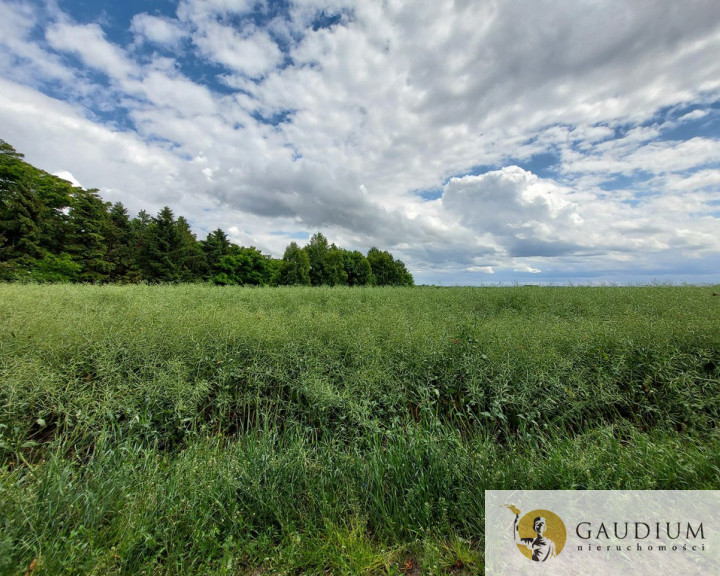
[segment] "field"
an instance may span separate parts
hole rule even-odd
[[[484,489],[720,489],[720,296],[718,287],[276,288],[249,289],[200,286],[5,285],[0,290],[0,574],[24,574],[34,561],[34,574],[418,575],[483,573]]]

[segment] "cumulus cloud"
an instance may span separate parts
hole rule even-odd
[[[510,256],[532,257],[537,256],[558,256],[577,251],[581,248],[576,238],[579,227],[583,222],[576,205],[568,199],[568,192],[553,182],[542,179],[514,165],[480,175],[451,179],[444,189],[442,199],[443,205],[448,212],[459,219],[461,224],[479,233],[490,233],[507,251]]]

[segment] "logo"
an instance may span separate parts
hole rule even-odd
[[[720,574],[720,490],[655,491],[629,490],[485,490],[485,575],[490,576],[538,576],[551,573],[555,576],[569,576],[577,574],[633,574],[638,576]]]
[[[515,520],[513,524],[513,539],[519,551],[528,559],[538,562],[544,562],[558,556],[562,551],[566,543],[567,533],[564,523],[559,516],[549,510],[539,509],[528,512],[521,517],[522,512],[512,504],[505,506],[515,514]]]

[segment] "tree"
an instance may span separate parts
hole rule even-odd
[[[108,279],[113,266],[107,259],[108,247],[106,239],[110,225],[108,211],[110,204],[103,201],[95,189],[87,190],[76,188],[72,197],[69,217],[66,250],[81,267],[77,280],[87,282],[101,282]]]
[[[412,276],[407,270],[403,262],[399,260],[395,260],[389,252],[380,250],[374,247],[368,251],[367,259],[371,267],[373,276],[377,285],[402,286],[412,286],[414,283]]]
[[[296,242],[291,242],[284,252],[283,258],[279,266],[277,277],[277,283],[280,285],[311,285],[310,272],[310,261],[307,252],[299,247]]]
[[[140,258],[143,278],[153,282],[180,282],[182,266],[177,257],[181,242],[180,237],[172,210],[166,206],[160,211],[156,217],[151,218],[142,232]],[[142,226],[142,220],[138,223]]]
[[[37,260],[42,258],[43,252],[41,245],[41,230],[40,221],[43,210],[42,202],[33,188],[33,174],[29,166],[22,161],[23,155],[17,152],[6,141],[0,140],[0,276],[13,279],[20,270],[26,270]]]
[[[69,282],[78,279],[82,271],[82,265],[73,260],[70,254],[63,252],[60,256],[47,252],[41,260],[36,261],[29,271],[29,278],[37,282]]]
[[[186,219],[181,216],[176,220],[171,209],[166,206],[154,217],[150,221],[142,234],[140,258],[140,263],[144,278],[150,281],[159,282],[183,282],[196,280],[201,278],[205,272],[206,267],[204,254]],[[139,224],[142,230],[142,220]]]
[[[348,280],[348,275],[345,269],[345,264],[344,251],[338,248],[333,244],[326,254],[323,264],[324,272],[324,284],[332,286],[339,285],[346,285]]]
[[[322,233],[318,232],[312,236],[309,243],[304,247],[309,259],[310,269],[309,273],[311,284],[317,286],[327,283],[326,261],[327,255],[330,249],[328,240]]]
[[[269,257],[265,256],[255,247],[236,247],[233,253],[222,257],[218,266],[219,272],[211,279],[215,284],[226,285],[267,285],[272,280],[272,272],[269,265]]]
[[[121,202],[117,202],[110,209],[108,216],[108,224],[106,237],[107,247],[107,258],[112,267],[109,280],[113,282],[137,282],[141,278],[134,255],[133,244],[133,227],[126,209]]]
[[[42,210],[40,216],[40,244],[44,250],[58,254],[63,251],[69,222],[69,212],[75,191],[79,189],[63,179],[31,167],[36,173],[34,180],[34,187],[42,204]]]
[[[360,251],[344,251],[344,266],[347,277],[347,284],[350,286],[355,286],[370,285],[374,283],[374,279],[372,273],[372,269],[366,257]]]
[[[175,224],[179,242],[176,252],[175,257],[180,268],[180,280],[185,282],[201,280],[205,274],[207,269],[207,265],[205,255],[193,232],[192,232],[189,223],[183,216],[179,216]]]
[[[200,243],[205,256],[207,267],[207,278],[211,279],[222,272],[220,264],[222,258],[231,254],[233,246],[226,234],[221,228],[207,234],[206,240]]]

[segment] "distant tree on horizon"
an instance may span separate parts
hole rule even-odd
[[[373,285],[375,281],[370,263],[364,255],[356,250],[354,251],[344,251],[344,265],[347,276],[347,282],[349,286],[358,286]]]
[[[300,285],[311,286],[310,269],[310,260],[306,251],[302,249],[293,241],[288,246],[285,251],[281,262],[279,266],[277,280],[278,285]]]
[[[411,286],[415,284],[412,276],[406,268],[404,263],[400,260],[395,260],[393,256],[387,251],[382,251],[374,247],[368,251],[367,259],[372,269],[372,273],[376,283],[379,286]]]

